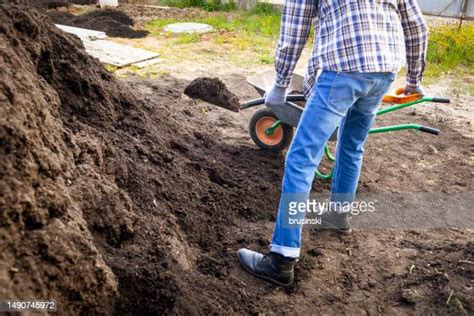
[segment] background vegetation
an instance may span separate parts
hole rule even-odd
[[[194,22],[207,23],[219,31],[212,39],[217,43],[229,42],[241,49],[246,49],[252,46],[253,50],[261,53],[260,62],[272,64],[273,60],[268,47],[275,43],[278,38],[280,26],[280,11],[270,5],[262,3],[258,4],[251,11],[241,11],[236,9],[234,2],[223,4],[218,0],[163,0],[164,4],[181,7],[199,7],[215,13],[207,17],[194,19]],[[470,23],[461,25],[455,24],[448,24],[436,26],[430,29],[430,39],[427,57],[428,62],[426,76],[435,78],[447,73],[460,72],[474,74],[474,24]],[[149,21],[145,27],[155,35],[159,36],[164,26],[169,23],[180,22],[175,19]],[[179,44],[194,43],[201,40],[201,36],[195,35],[183,35],[174,43]],[[224,32],[235,34],[232,38]]]
[[[437,77],[442,74],[456,72],[465,72],[470,75],[474,75],[474,24],[465,24],[461,26],[451,24],[438,26],[431,28],[429,46],[427,54],[427,77]]]

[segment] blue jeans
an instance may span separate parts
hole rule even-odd
[[[297,258],[300,254],[302,225],[290,226],[285,222],[289,217],[289,203],[296,200],[302,202],[308,199],[315,173],[323,155],[326,142],[339,125],[337,149],[331,191],[331,199],[337,196],[342,203],[340,196],[346,201],[350,202],[354,199],[360,174],[363,155],[363,146],[376,115],[377,110],[382,98],[389,88],[395,77],[395,73],[350,73],[323,71],[318,80],[307,102],[291,145],[287,154],[280,203],[271,246],[270,250],[288,257]]]

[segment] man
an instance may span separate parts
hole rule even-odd
[[[289,85],[294,69],[309,35],[311,23],[315,20],[315,39],[305,81],[306,105],[287,155],[278,214],[269,254],[265,255],[246,249],[240,249],[237,254],[241,265],[252,274],[281,285],[289,285],[293,282],[294,266],[300,254],[302,225],[288,225],[290,202],[308,200],[315,170],[319,164],[327,141],[332,133],[339,127],[334,171],[331,190],[331,201],[351,203],[354,199],[359,178],[363,155],[363,146],[375,117],[378,106],[394,79],[395,75],[406,62],[407,70],[405,94],[424,94],[421,84],[424,69],[428,35],[428,30],[416,0],[287,0],[283,9],[281,33],[276,52],[276,77],[274,87],[266,94],[266,105],[270,107],[285,104],[285,88]],[[325,214],[324,220],[339,231],[349,233],[351,229],[347,215],[341,207]],[[317,69],[323,70],[316,80]]]

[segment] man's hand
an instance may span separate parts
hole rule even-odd
[[[422,86],[414,86],[407,84],[404,89],[404,91],[405,95],[418,94],[422,97],[426,95],[426,93]]]
[[[283,105],[286,101],[286,97],[285,93],[286,89],[285,88],[274,85],[270,90],[265,93],[265,105],[266,105],[271,108],[273,106],[279,105]]]

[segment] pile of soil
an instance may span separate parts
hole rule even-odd
[[[121,11],[110,9],[106,9],[102,10],[96,10],[76,16],[68,12],[53,10],[46,12],[55,23],[60,24],[105,32],[109,36],[113,37],[134,38],[139,38],[146,37],[149,32],[145,30],[137,30],[133,29],[134,23],[133,19]]]
[[[472,284],[474,273],[473,232],[457,230],[417,231],[356,231],[352,236],[341,236],[328,232],[304,231],[304,252],[296,270],[296,282],[291,288],[283,289],[254,279],[239,268],[234,252],[242,246],[266,252],[273,225],[282,173],[283,157],[260,151],[252,145],[233,146],[209,118],[215,114],[227,118],[234,113],[213,107],[203,108],[182,95],[187,83],[166,76],[152,82],[132,78],[128,82],[118,81],[95,59],[86,54],[79,39],[57,29],[44,15],[25,7],[0,5],[0,41],[3,46],[0,52],[0,234],[0,297],[25,299],[34,297],[56,299],[60,314],[259,313],[313,313],[316,305],[321,313],[447,313],[473,313]],[[467,141],[444,126],[448,140],[454,156]],[[370,190],[384,182],[383,177],[372,184],[364,177],[362,190]],[[422,179],[406,177],[404,187],[417,188]],[[423,183],[423,190],[438,183],[438,177]],[[469,171],[469,164],[459,165],[456,174]],[[328,189],[317,180],[315,190]],[[376,147],[384,151],[390,140]],[[445,156],[454,161],[459,164],[459,157]],[[472,186],[458,187],[467,192]],[[436,154],[423,153],[427,159]]]
[[[57,300],[60,312],[77,313],[186,311],[219,311],[226,305],[242,311],[248,309],[234,298],[240,296],[239,286],[223,291],[230,263],[235,260],[234,249],[227,240],[230,231],[239,220],[271,219],[274,212],[265,212],[276,200],[278,187],[265,184],[271,179],[280,179],[280,161],[253,148],[236,149],[221,143],[218,131],[203,120],[201,111],[181,96],[186,84],[171,78],[144,85],[118,83],[97,60],[86,54],[79,39],[57,29],[49,19],[29,8],[1,5],[0,10],[0,39],[5,45],[1,51],[0,97],[2,101],[0,111],[0,210],[0,250],[0,297],[18,298],[45,297]],[[141,90],[145,97],[137,98],[135,90]]]
[[[194,80],[185,88],[184,93],[190,97],[194,99],[200,99],[223,108],[228,109],[235,112],[238,112],[240,107],[239,101],[236,95],[229,91],[225,84],[221,80],[217,78],[202,77]]]
[[[53,9],[63,7],[67,7],[73,4],[84,5],[96,4],[97,0],[30,0],[29,2],[33,7],[41,9]]]

